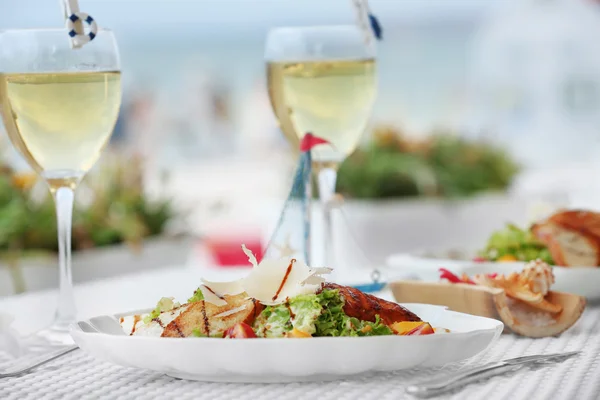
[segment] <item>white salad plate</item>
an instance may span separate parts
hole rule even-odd
[[[439,281],[439,268],[445,268],[458,275],[465,273],[469,276],[484,273],[498,273],[507,274],[522,271],[525,262],[478,262],[466,260],[458,260],[438,258],[430,258],[407,254],[394,254],[387,259],[387,265],[396,272],[416,277],[420,280],[434,282]],[[554,266],[553,270],[555,278],[555,283],[550,289],[554,291],[570,293],[586,297],[588,301],[593,302],[600,301],[600,267],[566,267]]]
[[[450,328],[451,332],[419,336],[328,337],[304,339],[230,339],[208,338],[171,338],[128,336],[121,330],[117,317],[135,313],[97,317],[71,325],[71,335],[82,350],[99,359],[120,365],[160,372],[176,378],[217,382],[281,382],[333,380],[365,373],[439,366],[468,359],[483,351],[499,337],[503,329],[503,324],[496,320],[450,311],[444,307],[420,304],[403,305],[436,327]]]

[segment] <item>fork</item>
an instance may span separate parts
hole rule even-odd
[[[15,367],[11,370],[6,370],[0,373],[0,378],[14,377],[29,372],[34,369],[44,364],[45,364],[74,351],[80,347],[73,345],[59,350],[46,355],[42,359],[38,358],[24,367],[22,366]]]
[[[563,353],[540,355],[524,356],[492,363],[460,371],[445,377],[433,379],[416,385],[412,385],[406,388],[406,392],[414,396],[424,398],[435,396],[454,390],[472,383],[504,373],[518,370],[526,366],[554,363],[561,362],[573,356],[580,354],[580,350]]]
[[[78,349],[78,345],[73,345],[71,346],[63,347],[56,351],[36,358],[24,366],[21,364],[0,372],[0,378],[15,377],[29,372],[38,367],[70,353]],[[78,325],[84,331],[92,333],[95,332],[99,332],[98,328],[93,323],[79,322]]]

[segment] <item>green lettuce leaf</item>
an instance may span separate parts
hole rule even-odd
[[[205,300],[204,299],[203,293],[198,289],[194,292],[193,296],[188,299],[188,303],[193,303],[201,301]]]
[[[348,323],[349,318],[343,311],[344,302],[337,290],[324,290],[316,296],[319,298],[319,303],[323,306],[323,311],[315,323],[316,332],[314,336],[351,336],[351,327]]]
[[[316,334],[313,336],[365,336],[392,335],[394,331],[381,321],[377,314],[375,322],[363,321],[346,315],[343,311],[344,302],[337,290],[325,290],[318,295],[324,311],[319,317],[316,322]]]
[[[204,337],[219,338],[223,338],[224,334],[224,332],[217,332],[210,335],[210,336],[203,333],[202,332],[200,328],[196,328],[192,330],[192,336],[195,337]]]
[[[179,302],[174,302],[173,298],[164,297],[160,299],[155,308],[150,314],[143,318],[143,322],[146,324],[159,316],[161,312],[169,311],[180,306]]]
[[[361,321],[355,318],[349,318],[351,326],[352,326],[351,331],[352,332],[350,336],[369,336],[392,335],[394,331],[388,326],[383,323],[377,314],[375,322],[365,321]]]
[[[343,310],[344,302],[337,290],[331,290],[327,289],[318,294],[299,295],[288,300],[287,304],[266,307],[254,323],[254,329],[258,337],[283,337],[294,328],[309,333],[314,337],[325,336],[363,336],[390,335],[394,332],[387,326],[383,324],[378,315],[375,322],[363,321],[347,316]]]
[[[316,331],[315,323],[318,317],[322,314],[323,306],[321,305],[319,295],[301,295],[291,298],[288,303],[290,309],[294,317],[292,321],[292,327],[312,335],[317,332]]]
[[[284,337],[287,332],[293,329],[290,310],[286,305],[279,305],[277,306],[269,306],[265,308],[257,318],[254,325],[255,332],[259,337],[274,338]]]

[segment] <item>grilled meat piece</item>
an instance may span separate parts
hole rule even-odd
[[[332,283],[325,283],[321,290],[325,289],[338,290],[345,302],[343,309],[348,316],[367,321],[374,322],[378,314],[383,323],[390,325],[395,322],[406,321],[422,321],[418,316],[396,303],[391,302],[363,292],[357,289]]]

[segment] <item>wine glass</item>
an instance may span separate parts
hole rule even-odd
[[[298,148],[300,139],[308,132],[329,142],[312,148],[313,167],[318,180],[319,195],[324,223],[324,245],[325,265],[335,267],[331,219],[331,207],[334,196],[338,168],[341,162],[355,150],[368,124],[376,94],[376,80],[375,41],[370,39],[362,29],[354,25],[342,26],[287,27],[272,29],[267,36],[265,55],[269,95],[273,110],[284,134],[294,148]]]
[[[59,256],[59,288],[58,305],[53,324],[33,335],[33,340],[44,345],[55,345],[71,343],[68,327],[76,318],[71,269],[71,232],[74,191],[84,176],[96,162],[108,141],[118,117],[121,100],[120,63],[116,40],[111,31],[99,29],[94,39],[81,48],[72,49],[67,29],[32,29],[28,30],[0,30],[0,111],[5,128],[11,141],[32,168],[47,182],[56,204]]]

